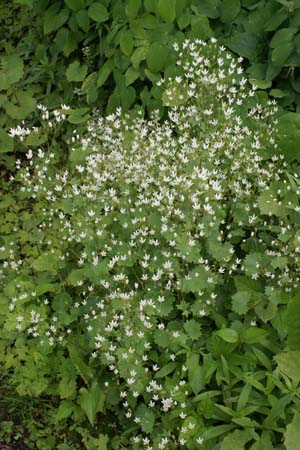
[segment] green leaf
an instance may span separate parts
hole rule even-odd
[[[85,4],[85,0],[64,0],[65,3],[67,7],[74,11],[77,11],[83,8],[84,8]]]
[[[68,418],[72,413],[74,409],[74,405],[72,401],[66,400],[62,400],[64,401],[61,401],[59,406],[55,414],[55,420],[58,421]]]
[[[238,314],[243,315],[247,313],[249,309],[250,308],[249,303],[251,299],[251,294],[247,291],[240,291],[238,292],[232,296],[232,310]]]
[[[4,107],[8,115],[14,119],[24,120],[31,112],[35,110],[36,105],[36,101],[33,97],[31,92],[20,91],[16,91],[14,100],[16,103],[15,105],[11,102],[6,103]]]
[[[277,354],[274,358],[278,365],[280,371],[296,382],[300,382],[300,351],[287,351],[289,352],[285,352]]]
[[[177,367],[177,363],[171,362],[169,363],[168,363],[159,370],[155,375],[155,379],[160,378],[162,378],[168,375],[173,372],[176,368]]]
[[[191,18],[191,31],[189,34],[190,37],[195,38],[203,39],[205,40],[213,36],[213,32],[210,26],[209,21],[207,17],[202,15],[197,15],[197,16]]]
[[[142,2],[141,0],[127,0],[126,10],[126,14],[129,19],[133,19],[136,17],[139,10],[141,6]]]
[[[282,66],[286,61],[293,50],[293,44],[290,42],[284,42],[281,44],[273,49],[271,57],[272,61],[273,64],[277,66]]]
[[[104,412],[104,407],[105,395],[103,391],[95,380],[92,384],[90,391],[86,388],[81,388],[79,391],[78,403],[87,416],[92,426],[93,426],[98,412]]]
[[[13,151],[14,145],[14,139],[10,136],[9,136],[5,130],[1,129],[0,130],[0,153],[7,153]]]
[[[268,333],[266,330],[261,329],[253,327],[250,327],[240,333],[240,341],[244,343],[251,344],[263,342],[266,337]]]
[[[78,124],[87,121],[90,116],[88,115],[89,108],[79,108],[72,110],[67,119],[69,123],[76,124]]]
[[[285,319],[288,334],[287,339],[289,350],[300,350],[300,295],[296,295],[288,302],[286,316],[286,321]]]
[[[79,61],[76,60],[68,66],[66,73],[66,78],[67,76],[68,81],[72,81],[76,82],[83,81],[86,76],[87,72],[88,69],[86,65],[82,65],[81,67]]]
[[[205,442],[207,440],[213,439],[225,433],[226,433],[236,427],[234,424],[230,424],[226,425],[218,425],[213,427],[206,431],[205,432],[202,436]]]
[[[278,132],[279,136],[278,149],[280,153],[284,154],[288,162],[292,162],[294,160],[300,161],[300,113],[289,112],[280,117],[278,125]]]
[[[79,282],[83,281],[85,278],[84,269],[73,269],[69,274],[66,279],[67,283],[72,286],[77,286]]]
[[[1,57],[0,62],[0,90],[5,90],[9,88],[11,84],[14,84],[22,78],[23,74],[24,65],[22,60],[16,53],[11,55],[6,55]]]
[[[83,31],[88,32],[89,30],[89,25],[90,21],[89,16],[87,11],[83,9],[83,10],[78,11],[76,14],[76,19],[79,26]]]
[[[73,345],[69,345],[68,348],[70,357],[72,362],[76,368],[81,377],[87,385],[92,381],[94,374],[93,370],[83,361],[79,355],[78,349]]]
[[[97,81],[97,87],[99,87],[103,86],[106,81],[114,68],[114,63],[112,59],[106,61],[99,71],[99,73]]]
[[[56,274],[57,272],[57,268],[56,270],[57,264],[57,260],[56,256],[50,253],[45,253],[41,255],[33,262],[32,266],[35,271],[40,272],[46,271],[49,272]]]
[[[199,13],[210,18],[215,19],[219,17],[220,16],[220,12],[219,8],[220,4],[220,0],[201,0],[196,2],[197,7],[196,8],[192,6],[192,8],[196,15]]]
[[[299,448],[300,430],[300,414],[296,413],[293,418],[290,424],[288,425],[287,426],[286,431],[284,434],[284,439],[285,437],[284,444],[287,450],[296,450]]]
[[[223,23],[228,23],[233,21],[238,15],[240,11],[241,7],[240,0],[223,0],[220,5],[220,10],[221,14],[220,19]]]
[[[147,433],[151,433],[153,429],[155,421],[155,415],[152,410],[150,410],[145,404],[141,404],[137,407],[136,412],[136,416],[140,418],[140,425],[142,429],[143,432]]]
[[[282,28],[276,32],[269,44],[271,48],[275,48],[282,45],[282,44],[287,42],[291,42],[296,32],[298,31],[297,28]]]
[[[252,440],[252,438],[249,432],[245,431],[235,430],[235,431],[226,436],[223,440],[221,445],[220,450],[245,450],[245,444],[251,440]]]
[[[239,337],[237,332],[233,329],[229,328],[222,328],[222,329],[217,331],[216,334],[218,336],[225,341],[231,343],[235,343],[237,342]]]
[[[157,9],[158,13],[163,20],[167,23],[170,24],[175,20],[176,14],[176,0],[158,0]]]
[[[134,69],[131,65],[126,72],[125,75],[125,81],[126,87],[129,86],[136,80],[140,77],[140,71]]]
[[[120,48],[123,53],[127,56],[130,56],[132,53],[134,46],[134,41],[132,35],[132,33],[128,30],[124,30],[120,35]]]
[[[54,4],[50,6],[44,15],[43,30],[45,35],[46,34],[47,35],[57,30],[63,26],[67,21],[69,17],[70,13],[70,10],[66,8],[60,10],[60,4],[59,2],[55,2]]]
[[[247,58],[250,60],[255,60],[257,56],[260,51],[260,47],[259,43],[258,36],[252,33],[248,32],[239,32],[234,34],[226,40],[225,44],[233,51],[239,55]]]
[[[152,44],[151,44],[150,48],[149,48],[146,60],[149,68],[152,72],[159,72],[165,68],[168,62],[169,52],[167,47],[157,42],[156,42]]]
[[[188,335],[192,340],[197,340],[201,335],[201,327],[200,323],[193,319],[186,322],[185,321],[184,328]]]
[[[103,4],[95,2],[91,4],[88,10],[88,14],[91,19],[98,23],[102,23],[108,20],[109,16],[108,12],[106,8]]]

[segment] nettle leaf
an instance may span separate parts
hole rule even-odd
[[[293,418],[290,424],[288,425],[287,426],[286,431],[284,434],[284,439],[285,437],[284,444],[287,450],[295,450],[299,448],[300,426],[300,414],[296,413]]]
[[[88,418],[92,426],[93,426],[98,412],[104,412],[104,407],[105,395],[103,390],[99,386],[98,382],[94,381],[89,391],[87,388],[81,388],[79,391],[78,403]]]
[[[245,444],[251,440],[253,439],[251,435],[248,431],[244,431],[236,430],[235,431],[231,433],[223,439],[220,449],[221,450],[244,450],[245,448]]]
[[[0,90],[5,90],[9,88],[11,84],[18,82],[22,78],[23,74],[24,65],[22,59],[16,54],[11,55],[5,55],[1,57],[0,62]]]
[[[176,14],[176,0],[158,0],[157,9],[158,12],[160,16],[166,23],[170,24],[175,20]]]
[[[237,314],[242,315],[246,314],[250,308],[249,304],[251,299],[251,294],[247,291],[240,291],[238,292],[232,296],[232,310],[237,313]]]
[[[58,421],[68,418],[72,413],[74,409],[74,404],[72,401],[68,400],[65,400],[61,401],[59,406],[55,414],[55,420]]]
[[[192,340],[197,340],[201,335],[201,324],[195,320],[193,319],[186,322],[185,321],[184,328],[188,335]]]
[[[54,255],[50,253],[45,253],[41,255],[33,262],[32,266],[37,272],[41,272],[45,271],[50,272],[56,274],[57,272],[57,257]]]
[[[250,344],[259,343],[263,341],[269,333],[265,330],[254,327],[249,327],[248,329],[244,330],[240,333],[240,341],[244,343]]]
[[[217,331],[216,334],[218,336],[226,342],[232,343],[236,343],[238,341],[239,337],[238,333],[233,329],[229,328],[224,328],[222,329]]]
[[[31,92],[25,91],[16,91],[14,100],[15,104],[11,102],[6,103],[4,107],[7,113],[11,118],[21,120],[25,119],[31,112],[35,110],[36,104],[36,99],[33,97]]]
[[[77,82],[82,81],[85,79],[88,69],[86,65],[80,65],[79,61],[76,60],[69,65],[66,72],[66,76],[68,80],[68,81],[72,81]]]
[[[279,369],[282,373],[286,375],[294,381],[299,382],[300,380],[300,351],[287,351],[289,352],[285,352],[277,354],[274,358],[278,365]]]
[[[290,350],[300,350],[300,295],[297,295],[290,300],[289,301],[287,306],[286,321],[286,325],[288,333],[287,340],[288,346]]]
[[[140,418],[140,424],[143,431],[143,432],[147,433],[151,433],[153,429],[155,421],[155,415],[152,410],[150,410],[145,404],[141,404],[137,407],[136,412],[136,416]]]
[[[13,151],[14,147],[14,139],[10,136],[9,136],[5,130],[1,129],[0,130],[0,153],[7,153]]]
[[[88,14],[91,19],[98,23],[102,23],[108,20],[109,16],[109,14],[106,8],[103,4],[95,2],[91,4],[88,10]]]

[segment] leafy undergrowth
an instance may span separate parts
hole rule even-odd
[[[288,165],[289,154],[283,137],[284,121],[278,126],[277,104],[254,87],[250,87],[237,59],[212,39],[208,42],[185,40],[182,45],[173,45],[177,56],[176,77],[159,80],[158,84],[169,118],[161,124],[156,112],[147,121],[141,113],[123,114],[120,109],[104,118],[95,111],[83,138],[76,130],[69,137],[69,157],[62,169],[56,152],[51,149],[51,141],[73,111],[64,105],[52,113],[40,104],[40,129],[21,127],[9,130],[21,146],[27,143],[26,161],[17,161],[17,174],[9,182],[10,193],[2,202],[0,258],[3,262],[1,273],[1,325],[2,366],[16,392],[15,405],[29,404],[31,421],[22,437],[28,448],[67,450],[85,448],[89,450],[122,449],[295,450],[300,431],[299,400],[300,363],[299,230],[299,178],[297,166]],[[7,421],[3,439],[12,439],[15,425]],[[40,140],[38,148],[29,146],[35,138]]]

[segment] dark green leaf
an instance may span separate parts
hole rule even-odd
[[[165,22],[169,24],[173,22],[175,20],[176,14],[176,0],[158,0],[157,9],[160,16]]]
[[[91,4],[88,10],[88,14],[91,19],[98,23],[102,23],[108,20],[109,16],[108,12],[106,8],[103,4],[95,2]]]

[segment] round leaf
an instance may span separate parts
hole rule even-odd
[[[104,22],[108,20],[109,16],[108,12],[105,6],[100,3],[92,3],[88,10],[88,14],[91,19],[99,23],[100,23]]]

